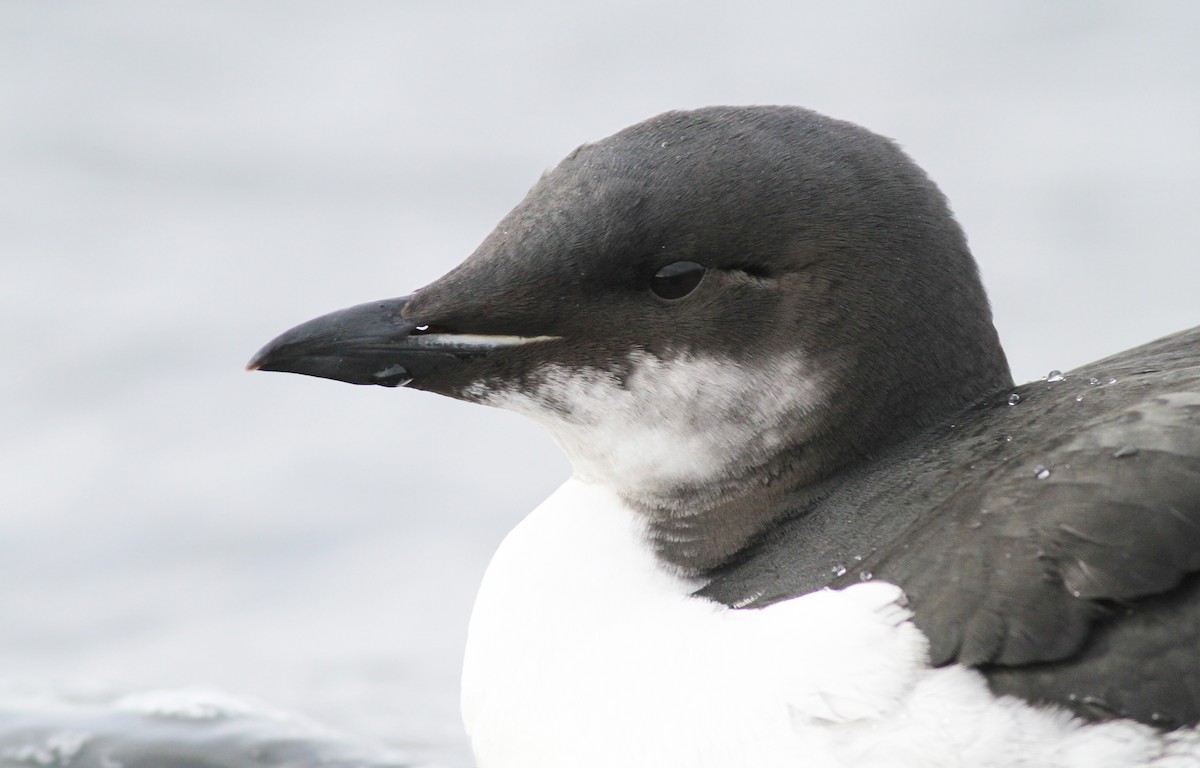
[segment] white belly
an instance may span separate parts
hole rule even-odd
[[[689,595],[697,585],[662,571],[645,542],[636,515],[604,488],[571,479],[527,518],[503,542],[485,575],[472,617],[463,672],[462,708],[479,768],[796,768],[800,766],[865,766],[1150,765],[1167,745],[1149,729],[1129,724],[1081,727],[1061,714],[1035,710],[1015,700],[994,700],[977,674],[958,668],[929,670],[924,661],[925,641],[896,602],[901,594],[893,585],[871,582],[840,591],[821,591],[760,610],[732,610]]]

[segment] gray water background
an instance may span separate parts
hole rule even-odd
[[[490,553],[506,530],[569,474],[551,441],[519,417],[425,395],[240,370],[259,345],[295,323],[337,307],[404,293],[431,281],[463,258],[540,175],[575,146],[667,109],[726,103],[799,103],[895,137],[941,185],[971,238],[1018,381],[1065,369],[1200,322],[1200,5],[1189,2],[721,2],[495,3],[4,0],[0,9],[0,709],[29,701],[198,685],[255,698],[443,766],[469,764],[456,709],[458,664],[471,600]]]

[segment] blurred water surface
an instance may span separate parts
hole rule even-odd
[[[942,185],[972,240],[1018,380],[1035,378],[1200,322],[1195,297],[1200,278],[1200,6],[1185,2],[823,2],[508,3],[135,1],[51,2],[8,0],[0,8],[0,681],[0,761],[37,762],[14,734],[19,728],[138,737],[115,703],[130,692],[204,687],[255,699],[418,761],[447,767],[470,764],[456,712],[458,662],[473,590],[499,537],[569,473],[551,442],[519,418],[426,395],[241,371],[249,354],[282,329],[332,308],[403,293],[431,281],[465,256],[543,171],[574,147],[664,110],[720,103],[796,103],[857,122],[897,139]]]

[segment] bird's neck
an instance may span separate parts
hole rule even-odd
[[[645,517],[650,542],[662,563],[688,576],[700,576],[730,562],[785,517],[803,514],[819,497],[823,483],[959,410],[977,394],[958,377],[934,374],[926,385],[904,387],[899,376],[857,377],[826,360],[813,360],[801,353],[782,354],[741,366],[719,358],[685,356],[663,359],[641,352],[631,354],[620,375],[606,368],[545,367],[520,387],[500,387],[477,394],[478,401],[520,412],[544,426],[569,456],[578,479],[607,489]],[[888,381],[891,391],[880,393],[863,382]],[[978,397],[995,387],[981,378]],[[940,394],[937,386],[955,388]],[[920,396],[899,397],[909,390]]]
[[[872,475],[894,452],[910,442],[925,440],[968,408],[1012,384],[1003,377],[984,382],[966,395],[926,400],[920,408],[887,412],[888,418],[862,422],[863,409],[850,400],[825,407],[823,430],[797,432],[793,440],[780,445],[767,457],[752,462],[742,453],[700,483],[683,480],[662,486],[649,493],[616,488],[629,506],[646,516],[648,535],[657,556],[666,566],[688,576],[702,578],[749,556],[783,520],[827,515],[830,511],[823,502],[840,482]]]

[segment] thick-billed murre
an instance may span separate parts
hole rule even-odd
[[[937,188],[893,143],[854,125],[790,107],[730,107],[664,114],[577,150],[547,173],[462,266],[410,296],[363,304],[301,324],[263,347],[249,366],[367,384],[411,387],[522,412],[546,427],[570,456],[575,475],[509,535],[489,566],[472,617],[463,682],[463,712],[477,760],[483,768],[614,766],[1067,766],[1200,765],[1200,329],[1184,332],[1064,374],[1015,388],[965,239]]]

